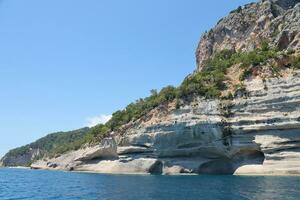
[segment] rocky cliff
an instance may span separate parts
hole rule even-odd
[[[189,104],[177,109],[171,103],[166,107],[158,108],[149,113],[146,119],[133,125],[122,135],[116,135],[107,140],[101,145],[72,152],[61,157],[37,162],[32,165],[33,168],[78,170],[79,171],[93,171],[103,173],[157,173],[162,174],[199,173],[226,174],[300,174],[300,168],[300,83],[300,71],[287,71],[285,77],[269,79],[266,83],[260,77],[246,81],[247,95],[228,100],[214,100],[196,99]]]
[[[39,149],[34,149],[30,148],[26,153],[18,155],[5,155],[0,161],[0,167],[3,166],[26,166],[31,163],[32,160],[34,160],[34,158],[39,156],[41,152]]]
[[[249,51],[258,47],[259,47],[263,40],[267,39],[271,46],[277,47],[281,50],[289,49],[293,49],[299,52],[300,50],[300,35],[299,31],[300,11],[299,0],[263,0],[256,3],[252,3],[239,8],[233,11],[226,17],[220,20],[216,26],[208,32],[204,33],[198,46],[196,53],[196,55],[198,70],[201,70],[205,64],[205,61],[216,53],[224,49],[233,49],[237,51]]]
[[[152,109],[140,118],[132,120],[118,129],[112,132],[97,145],[91,145],[53,158],[45,157],[34,162],[31,167],[35,169],[44,169],[89,171],[105,173],[191,174],[300,174],[300,72],[297,59],[299,55],[300,4],[298,0],[266,0],[250,4],[239,8],[223,19],[210,31],[202,36],[196,52],[199,73],[207,67],[207,61],[223,50],[228,50],[236,52],[249,52],[258,48],[264,48],[262,43],[267,40],[269,48],[276,48],[276,57],[266,57],[271,60],[252,64],[251,73],[244,79],[239,78],[244,69],[238,62],[226,69],[226,87],[219,98],[208,98],[198,95],[183,99],[171,100]]]

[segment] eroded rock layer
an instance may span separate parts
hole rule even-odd
[[[78,155],[89,155],[90,149],[76,151],[55,159],[34,163],[31,167],[36,168],[70,169],[70,162],[72,166],[71,170],[94,171],[104,173],[141,173],[176,174],[183,173],[228,174],[300,174],[300,103],[300,72],[286,72],[284,77],[270,79],[266,81],[256,78],[245,83],[247,92],[231,100],[210,100],[198,99],[179,109],[173,109],[167,108],[165,113],[162,107],[152,111],[144,121],[134,124],[122,135],[117,134],[111,139],[107,140],[105,145],[95,147],[99,153],[91,159],[77,159]],[[101,151],[106,155],[110,151],[112,156],[108,159],[102,156]],[[104,146],[110,150],[103,151]],[[112,144],[108,146],[107,142]],[[117,147],[112,145],[116,143]]]

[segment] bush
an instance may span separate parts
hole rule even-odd
[[[221,91],[225,88],[224,81],[226,80],[225,75],[228,68],[235,64],[240,64],[245,69],[239,80],[243,80],[252,74],[252,67],[264,64],[271,58],[276,58],[277,54],[277,50],[269,48],[268,44],[266,41],[262,43],[261,48],[248,52],[236,52],[232,50],[224,50],[218,53],[212,58],[205,62],[205,66],[202,71],[195,74],[185,79],[181,86],[179,88],[179,97],[184,98],[190,95],[198,95],[203,96],[207,98],[213,98],[220,97]]]
[[[296,69],[300,69],[300,56],[296,57],[294,57],[292,61],[292,67]]]
[[[235,63],[241,63],[243,68],[247,68],[248,67],[262,65],[260,64],[265,64],[269,59],[274,58],[277,56],[277,51],[273,49],[269,49],[265,48],[264,50],[262,49],[257,49],[250,52],[240,53],[237,54],[236,57]]]
[[[293,49],[288,49],[286,53],[287,55],[291,55],[295,53],[295,50]]]
[[[129,104],[124,110],[118,111],[114,113],[113,114],[111,119],[106,125],[111,131],[115,130],[119,128],[123,125],[129,122],[137,119],[141,117],[151,110],[159,105],[164,104],[173,100],[177,98],[178,94],[178,91],[176,87],[171,86],[167,86],[167,87],[162,88],[160,92],[159,93],[155,90],[151,90],[151,94],[150,96],[143,99],[140,99],[134,103]]]
[[[200,72],[193,75],[185,80],[179,88],[179,97],[181,98],[185,98],[192,95],[193,96],[197,95],[206,97],[207,98],[214,98],[219,96],[220,95],[220,91],[224,86],[223,82],[225,78],[224,74],[218,71],[216,71],[209,73],[205,72],[205,73]]]
[[[252,76],[252,69],[245,69],[241,75],[240,77],[240,81],[242,81],[249,77],[251,74]]]
[[[180,98],[185,98],[191,95],[198,95],[203,96],[206,98],[215,98],[220,96],[222,91],[225,87],[224,81],[226,80],[225,76],[227,68],[228,68],[234,64],[234,59],[235,52],[231,50],[223,50],[215,55],[213,58],[206,61],[203,71],[196,73],[185,79],[179,88],[179,92],[178,93]]]
[[[104,138],[109,133],[109,129],[106,125],[102,124],[99,124],[95,126],[90,129],[87,133],[85,137],[85,141],[88,142],[90,142],[96,139],[96,140],[100,140]]]

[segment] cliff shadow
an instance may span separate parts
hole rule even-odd
[[[231,158],[223,158],[210,161],[203,164],[198,168],[198,174],[203,174],[222,175],[233,175],[236,170],[240,167],[246,165],[260,165],[264,163],[265,157],[262,151],[256,150],[247,151],[245,150],[246,151],[241,151],[236,154]]]

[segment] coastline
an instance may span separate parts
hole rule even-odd
[[[300,173],[290,173],[287,171],[283,171],[279,172],[269,171],[264,173],[260,172],[259,173],[247,172],[243,173],[239,172],[238,173],[236,172],[232,174],[207,174],[187,173],[179,173],[159,174],[143,173],[139,172],[131,173],[121,173],[123,172],[117,173],[111,173],[107,172],[107,173],[97,171],[97,170],[93,171],[81,170],[73,170],[73,171],[61,169],[45,168],[35,168],[19,166],[9,167],[5,167],[1,166],[0,169],[23,169],[30,170],[35,171],[33,170],[46,171],[53,171],[71,173],[79,173],[94,174],[109,175],[113,175],[134,176],[236,176],[245,177],[249,176],[254,177],[261,177],[265,176],[272,177],[289,177],[293,176],[296,177],[300,177]]]
[[[4,168],[17,169],[32,169],[30,167],[18,166],[14,166],[12,167],[1,167]]]

